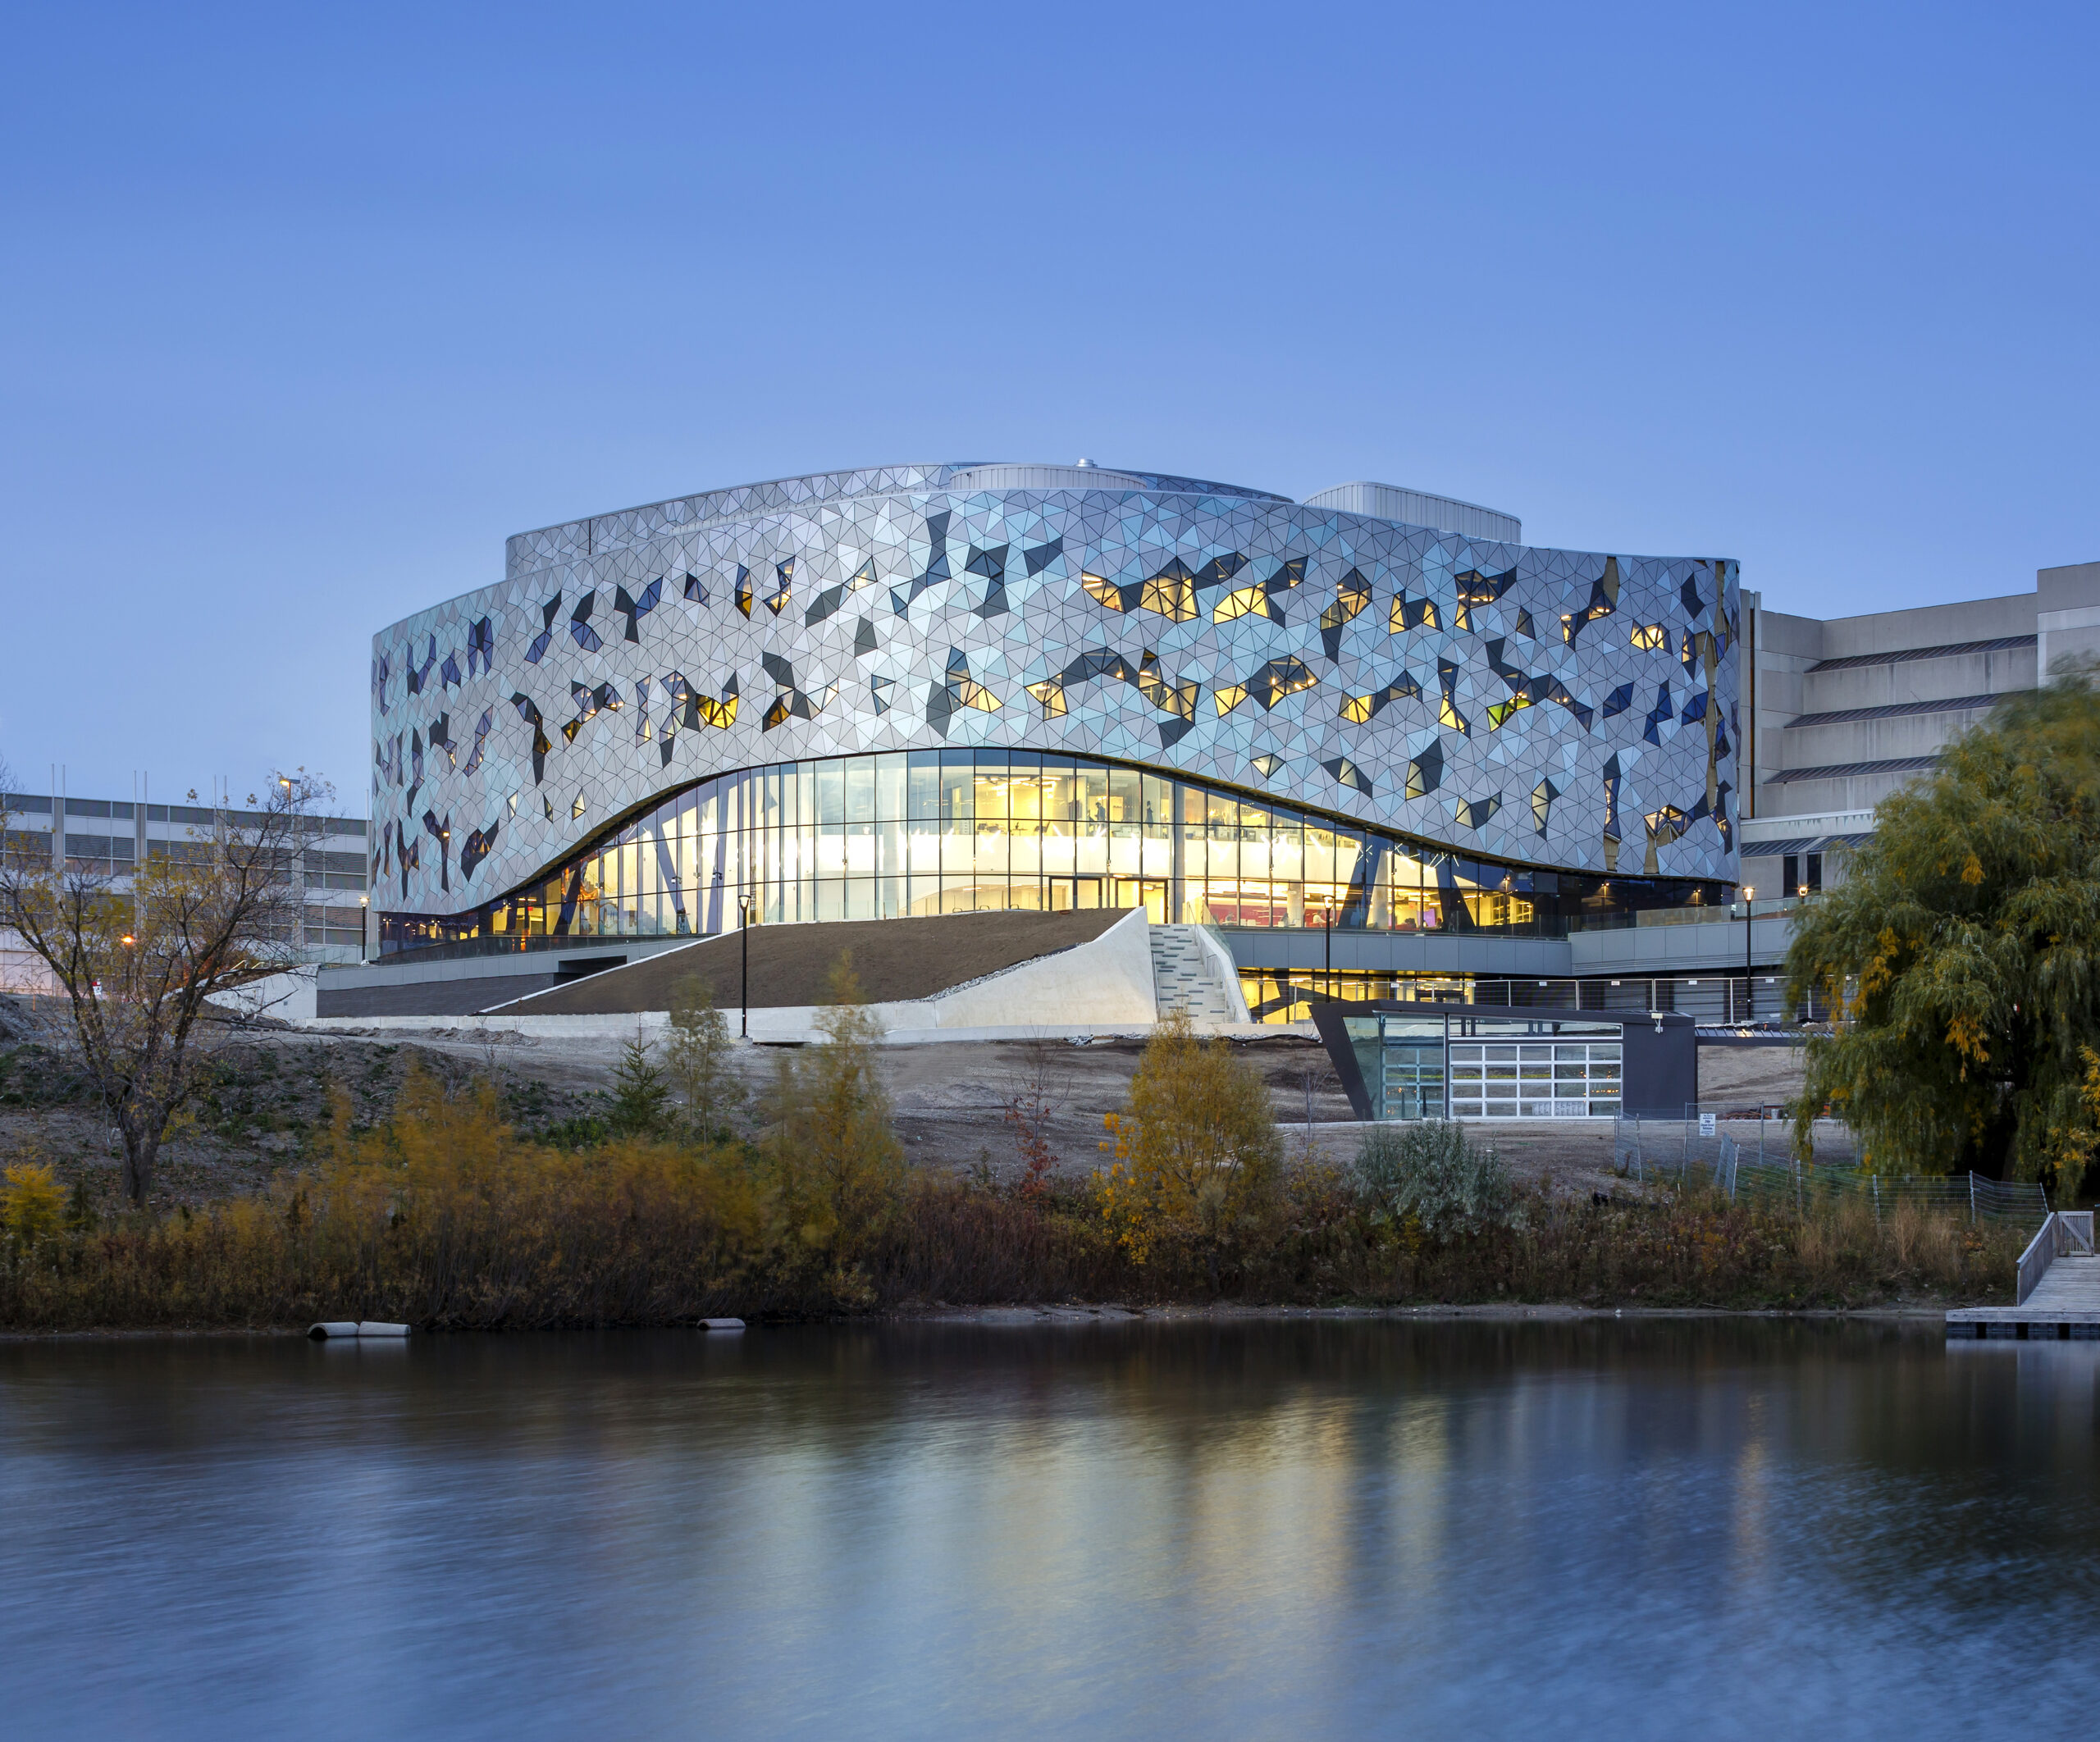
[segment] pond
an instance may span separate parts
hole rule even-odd
[[[231,1737],[1725,1736],[2055,1735],[2089,1727],[2100,1548],[2094,1344],[1945,1345],[1934,1327],[1824,1320],[1602,1320],[1545,1321],[1230,1320],[1025,1328],[919,1325],[413,1339],[408,1345],[310,1344],[294,1338],[130,1338],[0,1343],[0,1728],[18,1736]]]

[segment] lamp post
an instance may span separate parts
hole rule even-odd
[[[752,898],[748,893],[738,896],[742,960],[740,986],[741,1021],[740,1033],[742,1038],[748,1040],[748,929]]]
[[[1746,977],[1745,1021],[1754,1021],[1754,981],[1752,976],[1752,923],[1754,888],[1746,884],[1743,888],[1746,923],[1745,964]]]

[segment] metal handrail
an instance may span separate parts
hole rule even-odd
[[[2020,1257],[2016,1305],[2025,1305],[2057,1257],[2094,1255],[2093,1212],[2089,1211],[2052,1211]]]
[[[2051,1212],[2018,1260],[2016,1306],[2024,1305],[2047,1272],[2055,1256],[2055,1234],[2056,1212]]]

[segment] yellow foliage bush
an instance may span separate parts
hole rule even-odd
[[[4,1187],[0,1188],[0,1226],[25,1246],[57,1231],[63,1208],[63,1197],[48,1165],[25,1163],[8,1165],[4,1171]]]
[[[1215,1288],[1222,1258],[1249,1245],[1271,1216],[1281,1165],[1281,1146],[1265,1084],[1224,1040],[1199,1041],[1185,1015],[1177,1014],[1158,1028],[1142,1056],[1125,1110],[1106,1117],[1112,1165],[1095,1176],[1096,1210],[1134,1264],[1142,1264],[1162,1238],[1186,1241],[1203,1255]]]
[[[483,1081],[463,1095],[448,1095],[423,1072],[411,1070],[389,1124],[365,1135],[352,1133],[348,1095],[338,1090],[327,1151],[297,1214],[287,1201],[285,1220],[367,1298],[391,1301],[401,1317],[496,1323],[531,1301],[533,1316],[609,1323],[676,1316],[674,1300],[699,1300],[737,1284],[749,1256],[764,1244],[759,1196],[735,1151],[632,1138],[574,1152],[520,1142],[500,1119],[494,1087]]]
[[[883,1029],[866,1008],[849,958],[842,955],[831,974],[829,1003],[816,1020],[824,1043],[777,1055],[774,1080],[761,1107],[768,1128],[762,1146],[770,1192],[788,1234],[815,1260],[830,1261],[842,1301],[856,1302],[865,1288],[860,1267],[870,1242],[879,1235],[899,1200],[904,1181],[904,1156],[893,1130],[890,1101],[876,1071],[875,1051]]]
[[[1361,1173],[1308,1156],[1283,1170],[1255,1075],[1225,1047],[1200,1045],[1178,1027],[1148,1051],[1127,1109],[1111,1121],[1112,1160],[1084,1192],[1046,1200],[895,1164],[870,1078],[844,1056],[796,1086],[815,1093],[792,1118],[829,1151],[797,1150],[776,1126],[762,1147],[628,1139],[577,1151],[518,1139],[486,1084],[452,1095],[413,1074],[385,1124],[359,1133],[341,1096],[318,1165],[257,1196],[168,1215],[66,1213],[49,1168],[7,1169],[0,1211],[0,1325],[302,1326],[317,1319],[373,1318],[474,1329],[687,1324],[705,1316],[821,1314],[918,1302],[1191,1298],[1230,1287],[1249,1301],[1547,1299],[1681,1305],[1832,1305],[1931,1293],[2008,1298],[2024,1228],[1982,1228],[1903,1206],[1879,1219],[1865,1199],[1760,1208],[1696,1189],[1611,1207],[1525,1193],[1522,1214],[1466,1240],[1431,1242],[1378,1211]]]

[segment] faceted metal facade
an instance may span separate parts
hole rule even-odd
[[[372,661],[374,905],[433,916],[463,912],[541,875],[664,794],[731,769],[843,755],[966,745],[1060,752],[1168,770],[1520,866],[1735,881],[1739,592],[1734,562],[1582,553],[1486,542],[1196,480],[1061,468],[925,466],[836,473],[695,495],[512,538],[504,580],[417,614],[375,636]]]

